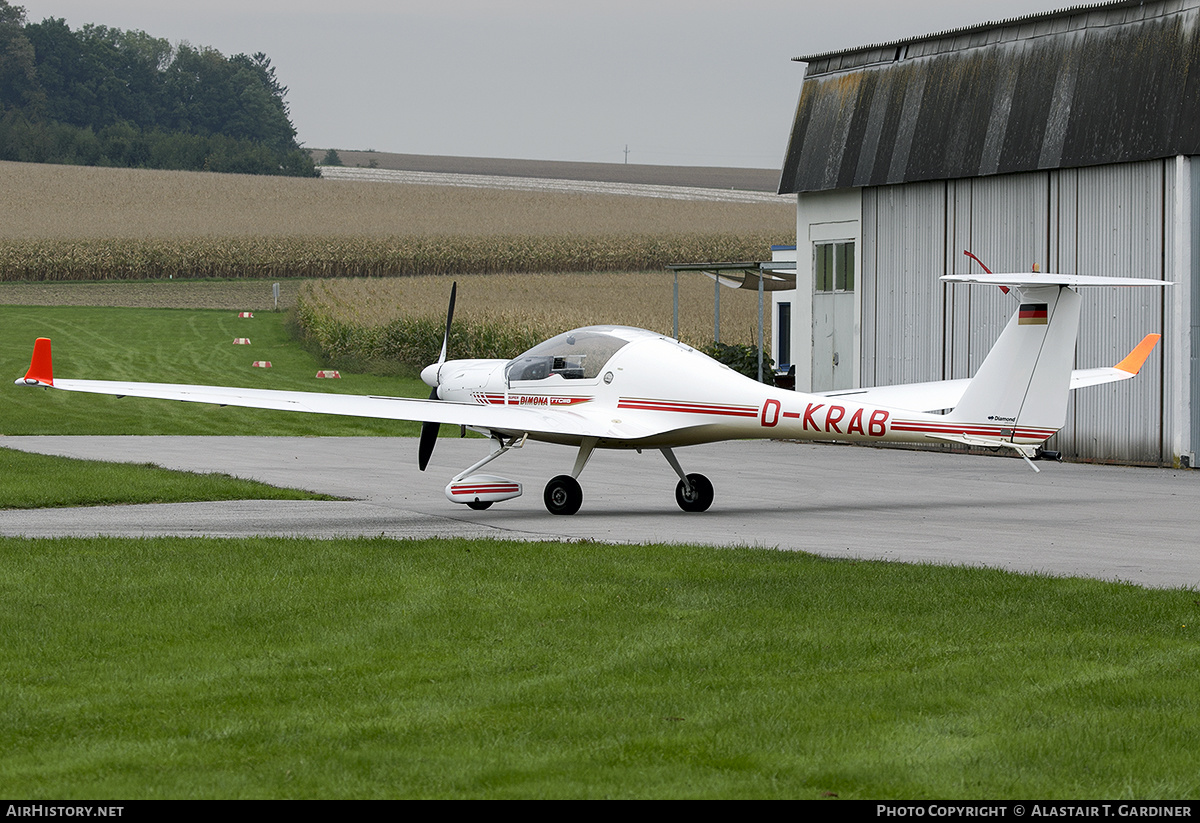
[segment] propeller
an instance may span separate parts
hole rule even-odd
[[[456,281],[452,286],[447,314],[446,325],[442,346],[437,363],[425,368],[421,375],[423,380],[433,388],[428,400],[438,400],[438,385],[440,381],[440,369],[446,360],[456,294]],[[418,455],[418,466],[421,471],[425,470],[432,454],[440,428],[440,422],[424,421],[422,425],[419,442]]]

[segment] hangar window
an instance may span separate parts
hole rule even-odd
[[[854,241],[849,241],[821,243],[814,244],[814,266],[815,282],[814,291],[819,292],[853,292],[855,279],[854,258]]]

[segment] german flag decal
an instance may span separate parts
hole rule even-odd
[[[1047,304],[1043,303],[1033,303],[1020,305],[1018,325],[1045,325],[1048,323],[1047,310]]]

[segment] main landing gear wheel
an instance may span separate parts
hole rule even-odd
[[[560,515],[574,515],[581,506],[583,498],[582,490],[575,478],[569,475],[560,475],[553,478],[547,483],[544,493],[544,501],[547,509],[551,514]]]
[[[702,512],[707,510],[712,504],[714,497],[714,489],[708,478],[701,474],[688,474],[687,479],[692,488],[690,495],[682,479],[677,485],[675,493],[677,502],[681,509],[687,512]]]
[[[480,511],[485,510],[491,507],[494,501],[485,501],[473,500],[466,503],[466,504],[470,509]]]

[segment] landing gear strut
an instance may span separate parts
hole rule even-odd
[[[451,502],[463,503],[475,510],[485,510],[495,502],[519,496],[522,490],[519,483],[500,477],[472,473],[512,448],[517,448],[524,444],[525,437],[507,439],[493,434],[494,446],[491,454],[460,474],[447,486],[446,493]],[[550,514],[567,516],[576,514],[582,506],[583,492],[577,479],[585,467],[599,442],[599,438],[583,438],[571,473],[555,476],[545,486],[543,498],[547,510]],[[679,478],[675,491],[676,502],[682,510],[688,512],[705,512],[714,501],[714,489],[710,480],[700,473],[686,474],[670,448],[660,448],[661,452]]]
[[[572,515],[578,512],[582,504],[583,493],[580,485],[576,479],[583,470],[591,456],[598,441],[598,438],[585,438],[582,442],[571,474],[555,476],[546,484],[543,497],[546,508],[553,515]]]
[[[714,499],[714,490],[712,484],[706,476],[697,473],[685,474],[677,459],[670,448],[662,448],[661,452],[680,478],[676,488],[675,495],[677,503],[684,512],[704,512],[710,507]]]

